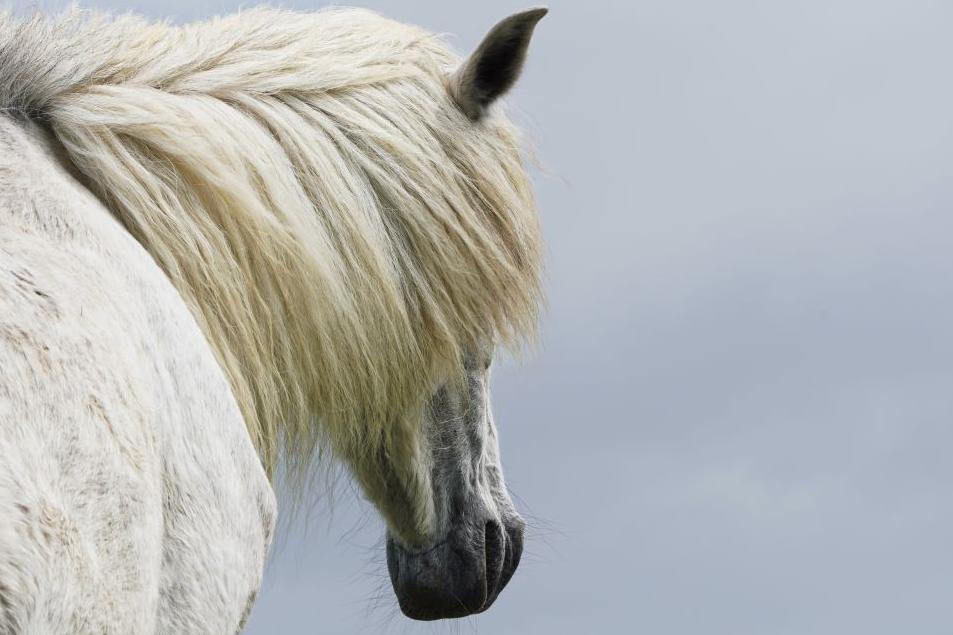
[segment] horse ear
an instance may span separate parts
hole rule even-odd
[[[451,77],[449,88],[452,97],[467,116],[474,120],[480,119],[491,104],[511,88],[520,75],[533,30],[538,22],[549,11],[544,6],[520,11],[504,19],[491,29],[477,48]]]

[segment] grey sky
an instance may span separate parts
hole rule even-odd
[[[953,81],[953,4],[939,0],[808,0],[781,2],[683,0],[551,1],[511,105],[534,138],[546,172],[536,177],[548,250],[548,308],[539,353],[519,365],[504,362],[494,375],[494,401],[508,483],[537,520],[522,567],[490,612],[455,625],[414,625],[395,612],[379,544],[380,524],[364,504],[340,496],[332,517],[318,505],[306,534],[297,524],[275,552],[249,633],[548,633],[742,634],[949,633],[953,628],[953,461]],[[457,50],[468,51],[497,19],[525,5],[513,0],[464,2],[363,2],[387,15],[451,34]],[[202,1],[86,2],[182,20],[230,10],[239,3]]]

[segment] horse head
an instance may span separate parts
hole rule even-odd
[[[387,566],[402,613],[414,619],[427,620],[467,616],[487,610],[512,577],[521,559],[524,525],[504,485],[497,432],[491,410],[489,383],[494,346],[486,340],[472,343],[461,355],[459,372],[436,383],[421,405],[416,438],[405,439],[406,452],[393,457],[382,452],[358,465],[356,470],[366,492],[387,521]],[[470,126],[480,126],[493,102],[513,85],[520,73],[534,26],[548,11],[540,7],[514,14],[494,26],[471,56],[448,78],[447,88],[454,104],[465,114]]]

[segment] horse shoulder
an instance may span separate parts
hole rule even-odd
[[[60,161],[44,132],[34,125],[0,115],[0,631],[68,632],[235,631],[258,587],[275,517],[275,499],[220,367],[185,304],[156,264]]]

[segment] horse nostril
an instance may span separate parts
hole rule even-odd
[[[500,584],[500,590],[507,585],[519,564],[521,558],[523,547],[523,536],[525,524],[518,517],[510,520],[505,529],[506,535],[506,548],[505,559]]]
[[[491,520],[486,523],[484,531],[484,541],[486,585],[486,596],[488,600],[492,599],[497,591],[502,574],[506,552],[506,542],[505,534],[501,525],[495,521]]]

